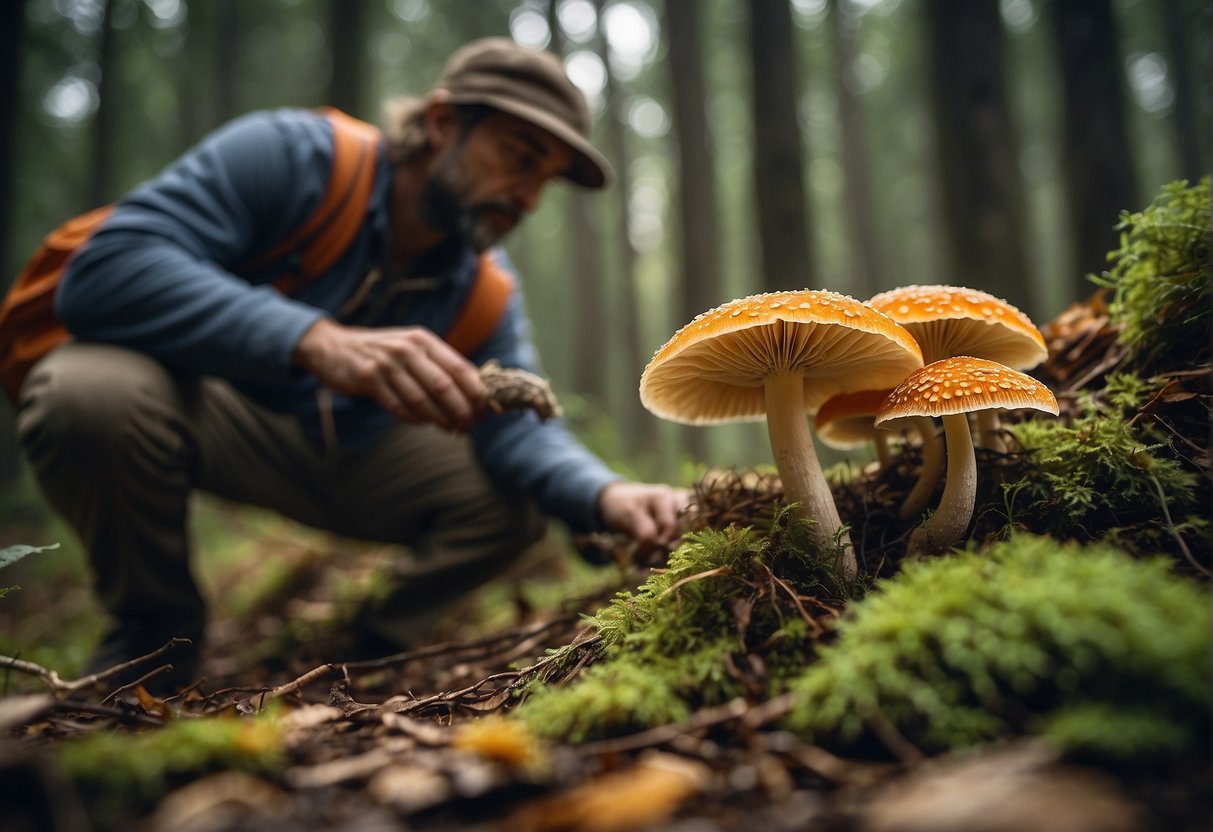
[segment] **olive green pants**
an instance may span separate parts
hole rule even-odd
[[[543,534],[543,519],[530,501],[493,486],[476,462],[468,439],[427,426],[399,425],[364,452],[327,452],[312,445],[291,417],[259,407],[220,379],[175,378],[161,364],[140,353],[108,345],[70,343],[53,351],[33,369],[23,388],[17,415],[18,437],[45,497],[76,531],[91,560],[100,601],[115,618],[128,623],[144,622],[157,632],[198,634],[205,619],[205,606],[191,573],[187,518],[190,493],[196,488],[238,502],[270,508],[302,523],[350,537],[408,545],[415,557],[402,560],[384,607],[368,625],[389,640],[405,640],[409,626],[429,620],[435,609],[498,573]]]

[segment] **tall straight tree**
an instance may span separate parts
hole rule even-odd
[[[681,281],[681,306],[677,311],[680,324],[727,299],[720,296],[722,284],[718,246],[719,235],[714,152],[711,143],[708,122],[702,39],[701,4],[694,0],[666,0],[664,29],[668,39],[674,138],[676,143],[679,220],[679,246]],[[695,459],[706,458],[707,443],[705,430],[693,430],[688,433],[689,450]]]
[[[761,261],[762,285],[766,291],[812,286],[816,283],[810,255],[808,209],[805,190],[802,139],[798,121],[798,78],[793,35],[794,29],[788,0],[749,0],[749,22],[754,142],[752,161],[757,208]]]
[[[216,90],[216,120],[220,123],[228,121],[239,114],[240,104],[238,89],[242,40],[242,28],[238,0],[216,0],[216,8],[213,12],[215,22],[217,55],[215,78]]]
[[[876,292],[878,277],[881,273],[880,238],[876,228],[876,213],[873,206],[871,175],[868,159],[868,141],[862,101],[857,93],[855,68],[858,19],[845,3],[834,0],[828,0],[827,7],[834,48],[836,90],[842,146],[841,154],[844,172],[844,199],[851,268],[849,279],[849,290],[859,298],[867,298]]]
[[[931,96],[944,211],[948,270],[945,281],[982,289],[1005,298],[1032,315],[1029,274],[1025,252],[1022,185],[1019,174],[1017,144],[1008,101],[1004,69],[1004,44],[998,0],[926,0]]]
[[[1182,176],[1192,182],[1209,172],[1210,163],[1208,133],[1210,77],[1207,65],[1203,74],[1195,68],[1202,62],[1194,60],[1194,51],[1203,50],[1206,63],[1209,49],[1210,16],[1208,3],[1179,0],[1163,0],[1162,10],[1171,80],[1175,91],[1174,115]],[[1199,39],[1193,42],[1191,31],[1199,32]]]
[[[19,118],[22,45],[24,41],[25,0],[11,0],[0,6],[0,273],[0,292],[7,287],[11,279],[8,268],[12,250],[16,159],[16,137]],[[13,413],[6,399],[0,402],[0,487],[14,482],[18,474],[18,456],[13,423]]]
[[[606,149],[615,166],[616,178],[612,193],[617,239],[615,243],[619,253],[619,303],[616,308],[620,327],[624,376],[628,381],[628,406],[624,412],[625,435],[634,438],[638,446],[651,450],[656,440],[656,420],[643,410],[635,393],[636,385],[646,361],[646,352],[643,342],[637,271],[638,252],[629,233],[631,215],[630,204],[632,185],[626,91],[618,80],[602,16],[606,6],[605,0],[594,0],[599,23],[596,46],[605,71],[606,115],[604,121]]]
[[[574,243],[573,262],[571,272],[574,288],[574,319],[576,328],[570,342],[574,347],[574,370],[573,389],[592,397],[603,404],[607,397],[607,371],[604,347],[609,341],[603,310],[607,309],[605,279],[602,261],[603,247],[594,196],[583,189],[573,188],[570,196]],[[569,48],[558,18],[558,0],[549,0],[547,17],[552,37],[552,49],[563,56]]]
[[[115,57],[116,35],[113,23],[115,0],[105,0],[98,36],[97,66],[98,70],[97,97],[98,103],[92,126],[91,143],[91,163],[89,192],[90,204],[100,205],[114,199],[111,150],[115,128],[116,98],[115,76],[116,62]]]
[[[1124,87],[1111,0],[1068,0],[1052,3],[1053,32],[1061,71],[1063,114],[1063,172],[1072,244],[1069,270],[1076,299],[1091,291],[1086,275],[1106,268],[1106,255],[1117,243],[1116,219],[1121,209],[1137,210],[1138,193],[1125,116]]]
[[[366,87],[367,28],[368,0],[330,0],[328,10],[331,70],[328,94],[328,103],[354,116],[365,117],[364,103]]]

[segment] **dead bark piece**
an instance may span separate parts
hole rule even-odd
[[[910,775],[865,798],[855,828],[861,832],[1053,832],[1143,832],[1147,827],[1143,809],[1122,795],[1111,780],[1086,769],[1057,763],[1049,750],[1035,744],[1024,744],[971,757],[927,762],[915,767]]]
[[[513,368],[504,368],[495,360],[491,360],[480,368],[480,375],[487,389],[487,400],[489,408],[495,413],[499,414],[512,410],[533,409],[541,421],[562,417],[563,413],[547,381],[539,376],[524,370]]]

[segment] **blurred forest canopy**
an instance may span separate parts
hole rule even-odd
[[[508,245],[521,272],[544,363],[583,437],[614,462],[640,476],[674,477],[681,448],[710,465],[753,464],[770,459],[760,427],[679,430],[641,412],[635,388],[648,355],[694,314],[735,297],[775,288],[823,287],[860,297],[908,283],[953,283],[987,289],[1019,305],[1041,324],[1093,289],[1084,275],[1104,269],[1120,209],[1138,210],[1165,182],[1207,173],[1210,156],[1210,4],[1203,0],[572,0],[7,0],[0,18],[4,128],[0,146],[0,260],[10,281],[42,235],[68,216],[119,197],[221,122],[255,108],[333,104],[375,122],[384,96],[424,94],[452,50],[470,38],[497,33],[558,51],[595,108],[597,139],[620,173],[613,190],[591,196],[556,186]]]

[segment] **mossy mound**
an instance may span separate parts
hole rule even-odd
[[[785,678],[802,667],[814,650],[814,635],[822,633],[842,604],[837,573],[812,551],[805,524],[790,523],[785,512],[777,514],[770,534],[737,527],[695,533],[670,556],[668,567],[655,572],[635,593],[622,592],[591,620],[600,633],[598,662],[567,687],[535,686],[516,715],[543,738],[575,742],[633,731],[678,720],[700,707],[722,704],[737,696],[765,697]]]
[[[1209,482],[1176,445],[1175,440],[1156,419],[1139,417],[1143,405],[1158,393],[1162,383],[1127,374],[1113,374],[1099,393],[1081,392],[1077,417],[1070,421],[1038,419],[1024,421],[1010,428],[1024,453],[1003,487],[1007,521],[1014,527],[1081,541],[1108,539],[1133,554],[1187,551],[1188,558],[1178,558],[1184,569],[1208,568],[1211,531],[1205,514],[1209,501]]]
[[[1207,176],[1193,186],[1182,180],[1166,185],[1151,205],[1138,213],[1122,212],[1119,225],[1121,246],[1107,255],[1112,267],[1093,281],[1113,291],[1109,310],[1112,320],[1123,327],[1119,340],[1131,350],[1124,369],[1147,375],[1210,361],[1209,329],[1211,314],[1209,299],[1210,180]]]
[[[791,687],[797,702],[786,722],[793,730],[832,747],[866,747],[889,728],[925,752],[943,751],[1013,735],[1046,733],[1065,747],[1108,758],[1179,754],[1202,750],[1209,724],[1209,604],[1202,588],[1173,574],[1164,560],[1137,560],[1108,545],[1078,546],[1024,534],[987,550],[906,565],[902,573],[851,609],[839,626],[839,637]]]

